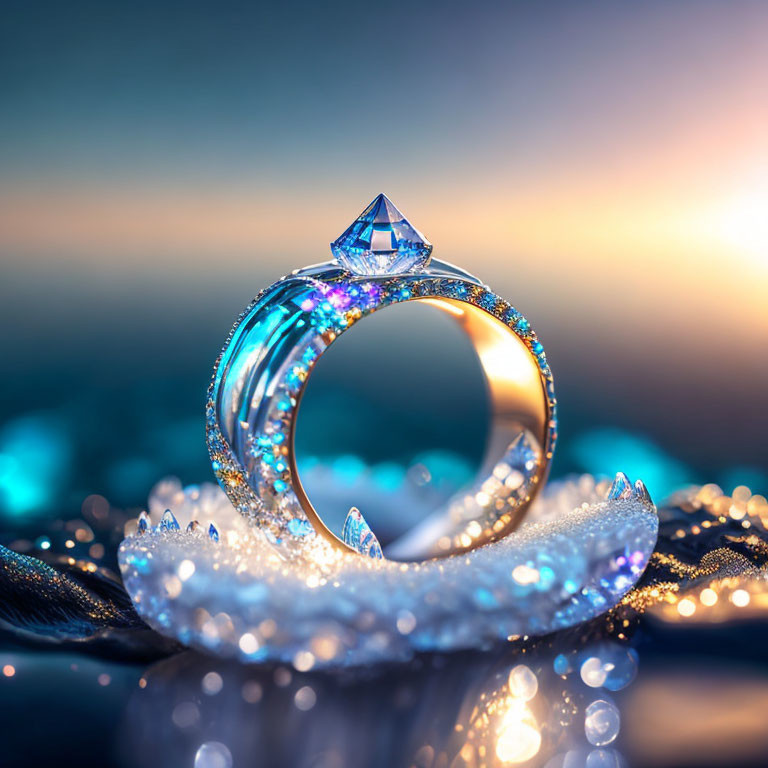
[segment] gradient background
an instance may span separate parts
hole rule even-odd
[[[56,507],[78,509],[85,495],[100,492],[119,505],[141,505],[152,482],[172,471],[188,482],[212,479],[203,441],[202,405],[212,363],[235,316],[259,289],[288,271],[329,257],[328,245],[375,194],[384,190],[435,245],[435,255],[473,270],[530,317],[548,351],[561,403],[561,439],[554,472],[626,470],[645,479],[656,496],[687,481],[746,482],[756,491],[768,490],[768,45],[768,4],[755,2],[515,3],[112,3],[3,2],[0,29],[0,311],[2,375],[0,410],[0,506],[20,523]],[[472,409],[459,409],[456,430],[446,429],[445,409],[468,399],[472,365],[455,363],[444,397],[374,410],[388,390],[369,368],[378,357],[392,365],[392,380],[429,384],[419,349],[450,354],[451,346],[393,324],[390,331],[350,341],[347,354],[315,380],[307,451],[331,456],[354,448],[371,460],[410,461],[418,450],[449,445],[474,456],[483,437]],[[433,407],[414,435],[404,424]],[[338,407],[347,392],[357,396],[346,412]],[[465,447],[450,437],[456,431],[468,437]]]

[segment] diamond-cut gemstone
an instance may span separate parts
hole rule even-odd
[[[354,274],[366,275],[400,274],[419,270],[428,264],[433,246],[412,226],[392,202],[384,194],[379,194],[341,236],[331,244],[331,249],[340,266]]]
[[[342,536],[344,543],[363,555],[376,559],[383,558],[382,550],[377,538],[357,508],[351,507],[343,525]]]
[[[634,488],[634,496],[642,502],[650,506],[655,506],[649,493],[643,481],[638,479],[635,483]]]
[[[137,534],[143,534],[147,532],[151,526],[151,521],[146,511],[142,511],[138,517],[137,530]]]
[[[166,509],[161,519],[160,526],[160,532],[170,532],[179,531],[180,529],[179,523],[173,514],[170,509]]]
[[[540,460],[540,449],[533,435],[527,430],[523,430],[517,436],[509,445],[505,453],[503,461],[512,469],[522,474],[526,482],[533,476]]]
[[[607,499],[610,500],[627,499],[632,498],[633,492],[633,487],[626,474],[618,471],[612,485],[608,493]]]

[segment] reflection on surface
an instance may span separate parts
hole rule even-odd
[[[568,640],[535,644],[520,642],[492,653],[423,657],[407,665],[333,675],[303,672],[300,658],[291,666],[250,667],[224,663],[188,651],[146,669],[129,702],[121,729],[129,766],[142,766],[150,749],[156,761],[200,766],[305,766],[335,768],[366,766],[412,766],[420,768],[475,768],[524,764],[534,766],[617,766],[624,763],[614,747],[619,731],[618,707],[607,692],[609,676],[612,692],[630,683],[636,670],[636,656],[617,642],[576,634]],[[602,683],[585,679],[584,668],[597,660],[603,667]]]

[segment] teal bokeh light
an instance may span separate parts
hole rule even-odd
[[[51,506],[63,484],[71,460],[71,446],[65,430],[57,418],[48,414],[30,414],[8,422],[0,430],[0,513],[5,516],[19,516],[37,514]]]
[[[625,472],[632,480],[641,479],[654,499],[661,500],[672,492],[697,481],[693,472],[684,464],[671,456],[647,437],[612,427],[603,427],[583,432],[570,443],[571,457],[580,470],[596,475],[612,477],[618,472]]]

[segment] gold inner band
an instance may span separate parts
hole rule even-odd
[[[454,299],[430,297],[410,299],[422,302],[445,313],[458,324],[471,340],[482,369],[490,397],[492,422],[484,460],[479,476],[484,477],[488,475],[514,439],[525,429],[535,437],[540,448],[540,459],[529,494],[513,511],[502,515],[493,525],[484,525],[474,532],[470,541],[454,542],[448,551],[440,548],[436,541],[418,551],[408,552],[408,560],[451,554],[468,550],[505,536],[517,526],[545,479],[550,459],[545,454],[547,431],[550,416],[544,381],[535,358],[522,340],[500,320],[476,306]],[[346,550],[353,551],[327,527],[312,505],[301,482],[296,463],[294,438],[300,410],[299,399],[291,428],[288,457],[295,495],[316,531],[335,546]],[[302,395],[311,379],[311,374],[302,388]]]

